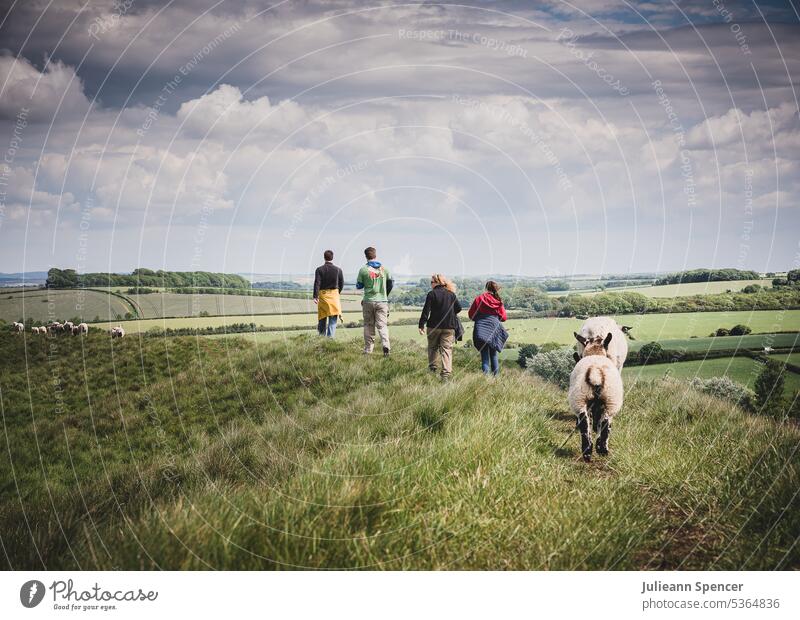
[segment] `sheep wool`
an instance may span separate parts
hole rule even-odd
[[[586,340],[590,341],[598,337],[602,340],[607,334],[612,333],[612,338],[608,346],[607,353],[608,358],[610,358],[621,372],[627,356],[628,348],[626,334],[613,318],[607,317],[594,317],[586,320],[581,328],[579,335]],[[585,344],[578,340],[577,351],[580,356],[583,356]]]
[[[621,410],[624,397],[623,385],[620,373],[613,361],[607,357],[600,355],[590,355],[578,361],[570,376],[570,385],[568,393],[568,400],[570,407],[577,417],[577,426],[581,433],[583,458],[587,461],[591,460],[592,448],[592,440],[589,425],[591,419],[592,432],[600,434],[597,440],[597,452],[603,455],[608,453],[608,442],[613,417]]]

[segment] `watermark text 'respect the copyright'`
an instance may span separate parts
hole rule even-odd
[[[402,40],[425,41],[437,42],[442,41],[451,41],[476,44],[491,50],[501,52],[511,57],[518,57],[527,58],[527,50],[517,44],[511,44],[506,41],[474,32],[466,32],[453,29],[421,30],[398,29],[398,38]]]

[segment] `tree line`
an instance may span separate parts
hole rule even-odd
[[[657,279],[655,285],[664,285],[697,282],[728,281],[741,280],[755,280],[761,278],[760,274],[754,271],[730,268],[726,269],[699,269],[689,270],[673,273]]]
[[[83,273],[79,274],[73,269],[66,269],[50,268],[46,282],[47,287],[58,288],[105,287],[124,286],[140,288],[145,287],[162,287],[169,288],[192,287],[207,287],[245,289],[250,289],[250,282],[242,276],[231,274],[202,271],[175,271],[153,270],[142,268],[135,269],[131,274],[103,273]]]

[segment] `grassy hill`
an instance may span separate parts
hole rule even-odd
[[[84,338],[38,339],[0,334],[0,401],[5,447],[0,453],[0,540],[9,569],[180,569],[357,568],[546,569],[611,568],[756,569],[800,567],[799,429],[768,417],[750,415],[675,383],[627,385],[626,402],[612,433],[612,456],[587,465],[579,461],[579,439],[574,435],[559,449],[574,424],[561,391],[509,366],[496,381],[479,375],[474,352],[457,350],[454,380],[444,384],[428,373],[421,350],[398,344],[389,360],[362,357],[357,344],[302,336],[283,342],[253,344],[241,339],[176,338],[112,341],[100,333]]]

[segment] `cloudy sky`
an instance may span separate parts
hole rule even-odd
[[[348,273],[358,268],[365,245],[376,245],[384,262],[402,273],[557,275],[575,273],[664,271],[705,266],[783,270],[800,264],[800,125],[797,90],[800,67],[800,15],[797,2],[572,0],[416,4],[356,1],[144,0],[3,0],[0,37],[0,271],[41,270],[54,266],[126,272],[136,267],[292,274],[311,270],[330,246]]]

